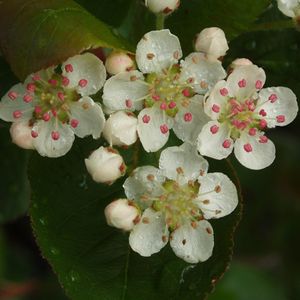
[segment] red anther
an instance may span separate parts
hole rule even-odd
[[[255,84],[256,89],[261,89],[263,86],[263,82],[261,80],[257,80]]]
[[[57,112],[56,109],[52,108],[54,109],[51,109],[52,114],[55,118],[57,116]]]
[[[67,64],[65,67],[65,71],[68,73],[73,72],[73,66],[71,64]]]
[[[271,94],[268,99],[269,99],[271,103],[274,103],[278,98],[276,94]]]
[[[227,96],[228,95],[228,91],[227,88],[224,88],[220,89],[220,94],[223,96]]]
[[[168,106],[171,110],[172,109],[176,107],[177,106],[176,103],[177,102],[171,101]]]
[[[220,112],[220,106],[216,105],[217,104],[213,104],[212,109],[213,112],[218,113]]]
[[[219,127],[216,125],[214,125],[210,127],[210,130],[212,134],[216,134],[219,130]]]
[[[35,109],[34,110],[36,114],[40,114],[42,112],[42,108],[39,106],[35,106]]]
[[[36,87],[34,83],[28,83],[26,88],[27,90],[28,91],[34,93],[36,88]]]
[[[244,145],[244,150],[249,153],[250,151],[251,153],[253,149],[252,148],[251,144],[248,143]]]
[[[33,74],[32,78],[34,81],[38,81],[42,79],[41,78],[40,75],[36,73],[37,74]]]
[[[249,133],[250,136],[255,136],[257,132],[257,129],[255,128],[250,128],[248,133]]]
[[[264,109],[261,109],[259,112],[260,115],[264,117],[267,115],[267,114]]]
[[[31,95],[27,94],[28,95],[24,95],[23,100],[24,102],[28,103],[32,101],[33,99],[33,97]]]
[[[64,101],[65,96],[63,92],[59,92],[58,91],[57,96],[61,101]]]
[[[33,138],[37,138],[38,137],[38,133],[36,131],[32,130],[31,133],[31,135]]]
[[[133,104],[132,100],[128,99],[126,101],[125,99],[125,104],[127,108],[132,108]]]
[[[60,136],[59,132],[55,131],[54,130],[51,134],[52,139],[56,141],[60,138]]]
[[[160,126],[160,129],[161,133],[165,134],[168,133],[169,129],[167,125],[165,124],[164,124]]]
[[[147,123],[146,124],[150,122],[150,116],[146,115],[145,115],[142,117],[143,123]]]
[[[18,96],[16,92],[12,91],[11,90],[8,94],[8,96],[11,100],[15,100]]]
[[[232,144],[231,140],[227,139],[223,142],[222,146],[226,149],[230,148],[231,144]]]
[[[88,82],[86,79],[81,79],[78,84],[81,88],[83,88],[87,86]]]
[[[152,99],[155,101],[159,101],[160,100],[160,96],[156,94],[154,94],[153,96],[152,94]]]
[[[188,112],[189,113],[185,113],[184,117],[184,121],[187,122],[191,122],[193,118],[193,117],[192,113]]]
[[[51,119],[51,117],[49,113],[44,113],[42,118],[43,118],[44,121],[47,122]]]
[[[276,118],[276,119],[278,123],[282,123],[285,122],[285,116],[283,115],[278,115]]]
[[[13,112],[13,117],[17,119],[21,117],[22,116],[22,112],[19,110],[17,110]]]
[[[247,80],[243,79],[239,81],[238,84],[239,87],[242,88],[246,87],[246,81]]]
[[[50,85],[55,86],[57,85],[57,80],[53,79],[49,79],[48,82]]]
[[[164,101],[162,104],[161,102],[160,109],[162,110],[166,110],[167,109],[167,105]]]
[[[69,85],[70,81],[67,77],[63,77],[62,80],[62,85],[66,87],[67,86]]]
[[[267,143],[268,142],[268,138],[266,136],[262,135],[261,137],[260,135],[259,142],[262,143]]]
[[[73,128],[77,128],[78,124],[79,126],[79,121],[76,119],[72,119],[70,123],[71,127]]]
[[[259,127],[262,129],[266,128],[267,126],[267,121],[263,119],[261,119],[259,123]]]
[[[187,88],[183,90],[182,93],[185,97],[189,97],[190,95],[190,90]]]

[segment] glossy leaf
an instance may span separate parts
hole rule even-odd
[[[32,206],[31,210],[32,226],[43,255],[48,259],[69,297],[76,300],[87,299],[105,299],[109,300],[124,299],[154,299],[159,296],[168,299],[204,299],[205,295],[210,292],[218,279],[225,271],[231,258],[233,242],[232,237],[236,225],[239,219],[240,207],[228,217],[212,222],[215,230],[215,247],[213,257],[206,262],[196,265],[190,265],[176,257],[168,246],[159,253],[148,258],[142,257],[130,250],[128,243],[128,235],[106,225],[103,211],[106,205],[112,200],[123,195],[121,185],[124,179],[109,187],[94,183],[90,178],[85,169],[83,160],[97,146],[90,143],[77,143],[67,156],[57,159],[45,159],[35,154],[30,165],[30,179],[32,190]],[[144,163],[151,163],[145,153],[140,151]],[[151,154],[150,160],[154,159]],[[131,160],[129,155],[127,161]]]
[[[97,19],[72,0],[12,0],[0,2],[0,44],[2,52],[10,64],[14,72],[20,79],[24,79],[28,74],[46,67],[52,65],[58,64],[70,57],[89,49],[93,49],[103,47],[129,50],[129,45],[117,33],[117,32]]]

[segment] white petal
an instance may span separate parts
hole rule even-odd
[[[129,239],[129,243],[132,249],[136,252],[140,254],[141,256],[148,257],[155,253],[159,252],[167,243],[169,234],[166,224],[161,212],[155,212],[152,208],[146,209],[141,218],[141,221],[135,226],[130,234]]]
[[[136,53],[136,59],[139,69],[144,73],[160,72],[164,69],[168,68],[172,65],[178,62],[178,61],[182,56],[182,52],[179,40],[175,35],[171,34],[170,30],[164,29],[166,30],[153,31],[146,33],[140,41],[137,46]]]
[[[211,117],[211,119],[216,120],[217,120],[224,109],[226,109],[228,98],[229,100],[228,90],[226,81],[222,80],[217,83],[210,92],[208,97],[205,101],[204,106],[204,110],[207,115]]]
[[[173,180],[177,180],[181,184],[186,184],[190,180],[195,180],[202,174],[206,173],[208,168],[208,163],[202,156],[198,155],[197,151],[195,147],[187,143],[185,143],[179,147],[175,146],[173,147],[169,147],[162,151],[159,162],[159,166],[163,173],[166,177]]]
[[[144,80],[143,74],[137,71],[132,71],[128,72],[123,72],[116,75],[107,80],[104,86],[103,95],[103,99],[104,103],[109,109],[114,110],[122,110],[126,109],[131,110],[139,109],[143,99],[145,99],[149,93],[149,88],[147,84]]]
[[[184,260],[189,263],[196,263],[206,261],[210,257],[211,257],[214,245],[214,241],[213,230],[209,222],[204,220],[196,223],[197,224],[196,228],[192,227],[190,224],[186,224],[180,227],[173,232],[170,241],[170,245],[176,255]]]
[[[240,138],[236,140],[234,148],[234,152],[236,157],[242,165],[250,169],[257,170],[265,168],[272,164],[275,158],[275,146],[271,140],[266,140],[266,142],[262,142],[260,137],[261,135],[260,133],[255,136],[251,136],[245,133]],[[245,145],[250,145],[252,149],[250,153],[245,150]]]
[[[210,121],[203,127],[201,132],[198,138],[198,150],[200,154],[206,156],[216,159],[222,159],[227,157],[232,152],[233,146],[233,142],[229,135],[230,135],[230,130],[226,124],[221,124],[216,121]],[[217,132],[213,131],[217,127]]]
[[[289,17],[295,18],[294,17],[296,16],[295,11],[295,10],[299,5],[299,1],[297,0],[277,0],[279,10],[285,15]]]
[[[13,143],[20,147],[24,149],[34,149],[33,143],[33,139],[31,135],[31,133],[32,127],[30,126],[28,121],[22,121],[18,122],[13,122],[10,128],[10,132],[11,138]]]
[[[106,71],[104,66],[102,62],[99,58],[94,55],[90,53],[83,53],[85,54],[75,56],[68,59],[62,66],[63,76],[67,77],[70,81],[68,87],[72,88],[76,88],[79,93],[84,96],[92,95],[98,92],[103,86],[106,79]]]
[[[221,62],[217,60],[208,60],[203,53],[192,53],[184,59],[181,63],[181,70],[180,81],[184,82],[188,81],[192,78],[194,80],[192,86],[197,93],[204,94],[209,90],[220,80],[226,77],[226,73],[222,66]]]
[[[270,87],[272,88],[267,88],[260,91],[259,95],[259,99],[257,103],[257,107],[256,111],[259,112],[262,108],[266,113],[266,119],[268,127],[284,126],[292,122],[296,118],[298,111],[298,107],[296,95],[289,88],[283,87]],[[277,116],[284,117],[284,121],[278,122],[277,120]],[[269,98],[273,99],[274,101],[269,100]]]
[[[222,173],[210,173],[202,177],[199,177],[200,188],[199,193],[199,197],[195,201],[198,205],[204,214],[204,219],[219,218],[224,217],[232,212],[236,207],[238,203],[238,196],[236,188],[232,181],[228,177]]]
[[[23,84],[19,83],[11,88],[2,98],[0,104],[0,118],[5,121],[12,122],[23,120],[27,120],[31,119],[34,109],[34,94],[28,92]],[[23,97],[30,94],[33,98],[31,102],[25,102]]]
[[[227,82],[228,87],[230,96],[235,97],[240,101],[244,101],[247,97],[251,96],[265,84],[266,76],[264,70],[260,68],[255,65],[248,65],[246,66],[242,66],[234,70],[228,77]]]
[[[133,200],[138,203],[143,207],[147,207],[151,206],[153,197],[157,197],[161,195],[164,191],[162,188],[162,184],[165,180],[165,177],[162,175],[160,170],[154,167],[150,166],[143,166],[145,167],[140,167],[134,170],[132,174],[126,180],[123,185],[127,198]]]
[[[34,139],[34,146],[41,156],[54,157],[59,157],[65,155],[71,148],[75,137],[73,132],[70,126],[62,123],[53,118],[52,120],[48,122],[42,121],[38,121],[35,125],[32,130],[39,135]],[[56,141],[52,137],[53,132],[59,133],[59,137]]]
[[[203,96],[197,95],[190,99],[191,101],[188,107],[180,106],[177,115],[176,113],[173,129],[177,137],[183,141],[186,141],[192,143],[196,143],[197,138],[202,128],[209,120],[208,116],[204,113],[203,104]],[[192,118],[191,120],[186,118],[187,114],[191,114]]]
[[[99,138],[104,127],[105,122],[105,118],[102,110],[99,104],[94,102],[91,98],[87,97],[83,97],[77,102],[73,102],[70,106],[71,118],[70,122],[72,126],[72,120],[76,120],[80,123],[72,129],[76,135],[82,138],[89,135],[92,135],[94,139]]]
[[[165,145],[168,140],[169,136],[169,131],[172,127],[173,123],[173,120],[165,114],[165,112],[153,106],[152,108],[146,108],[141,111],[138,117],[138,134],[141,142],[144,148],[148,152],[156,152]]]

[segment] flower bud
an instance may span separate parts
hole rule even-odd
[[[114,145],[120,146],[125,145],[130,145],[136,142],[137,138],[137,118],[133,114],[127,113],[123,111],[118,111],[120,112],[113,113],[108,119],[105,126],[103,133],[105,139],[109,142],[111,146]]]
[[[216,59],[225,55],[228,49],[229,49],[225,34],[223,30],[217,27],[209,27],[211,28],[206,28],[199,33],[196,38],[195,45],[196,52],[197,51],[202,52]]]
[[[242,66],[246,66],[253,65],[253,64],[249,59],[245,58],[239,58],[232,61],[232,62],[229,66],[227,72],[228,70],[228,74],[232,73],[235,69]]]
[[[171,13],[178,8],[180,4],[180,0],[145,0],[145,4],[149,9],[151,11],[156,14],[161,13],[167,15]]]
[[[117,51],[113,51],[115,52],[110,53],[107,58],[105,64],[106,69],[109,74],[111,75],[115,75],[121,72],[129,71],[135,69],[135,64],[133,59],[127,54],[123,52]]]
[[[34,149],[33,140],[31,133],[32,128],[28,125],[28,122],[16,122],[11,125],[10,129],[10,133],[12,140],[12,142],[16,144],[18,146],[24,149]]]
[[[107,206],[106,207],[104,211],[105,215],[108,225],[127,231],[131,230],[135,224],[135,219],[136,221],[139,217],[140,213],[136,206],[134,206],[131,202],[126,199],[119,199],[114,201]]]
[[[90,155],[88,159],[85,159],[86,168],[92,177],[95,182],[101,183],[112,184],[116,180],[125,174],[126,167],[122,157],[117,151],[109,147],[107,148],[101,147],[95,151]]]

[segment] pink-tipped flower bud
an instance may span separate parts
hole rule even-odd
[[[35,149],[33,142],[32,134],[31,133],[32,129],[28,124],[28,122],[16,122],[11,125],[10,129],[10,133],[12,140],[12,142],[16,144],[18,146],[24,149]]]
[[[167,15],[171,13],[178,8],[180,4],[180,0],[145,0],[145,4],[151,12],[157,14],[161,13]]]
[[[121,155],[116,150],[109,147],[107,148],[101,147],[96,150],[90,155],[88,159],[85,159],[85,164],[88,171],[92,177],[95,182],[101,183],[112,184],[116,180],[125,174],[126,166]]]
[[[202,52],[204,53],[209,57],[214,59],[218,59],[220,57],[224,56],[229,48],[228,45],[225,35],[224,31],[221,29],[217,27],[209,27],[211,28],[206,28],[204,29],[197,35],[195,43],[195,47],[196,51]]]
[[[111,75],[115,75],[119,73],[136,69],[134,60],[127,54],[125,52],[115,51],[111,53],[110,53],[107,58],[105,64],[106,69],[109,74]]]
[[[129,146],[136,142],[137,138],[137,118],[133,114],[124,112],[125,111],[118,111],[120,112],[113,113],[108,119],[105,125],[104,129],[103,134],[105,138],[111,146],[114,145],[120,146],[125,145]]]
[[[134,206],[131,202],[126,199],[119,199],[114,201],[107,206],[106,205],[105,211],[104,211],[107,223],[111,226],[128,231],[132,230],[136,220],[139,218],[140,213],[136,206]]]

